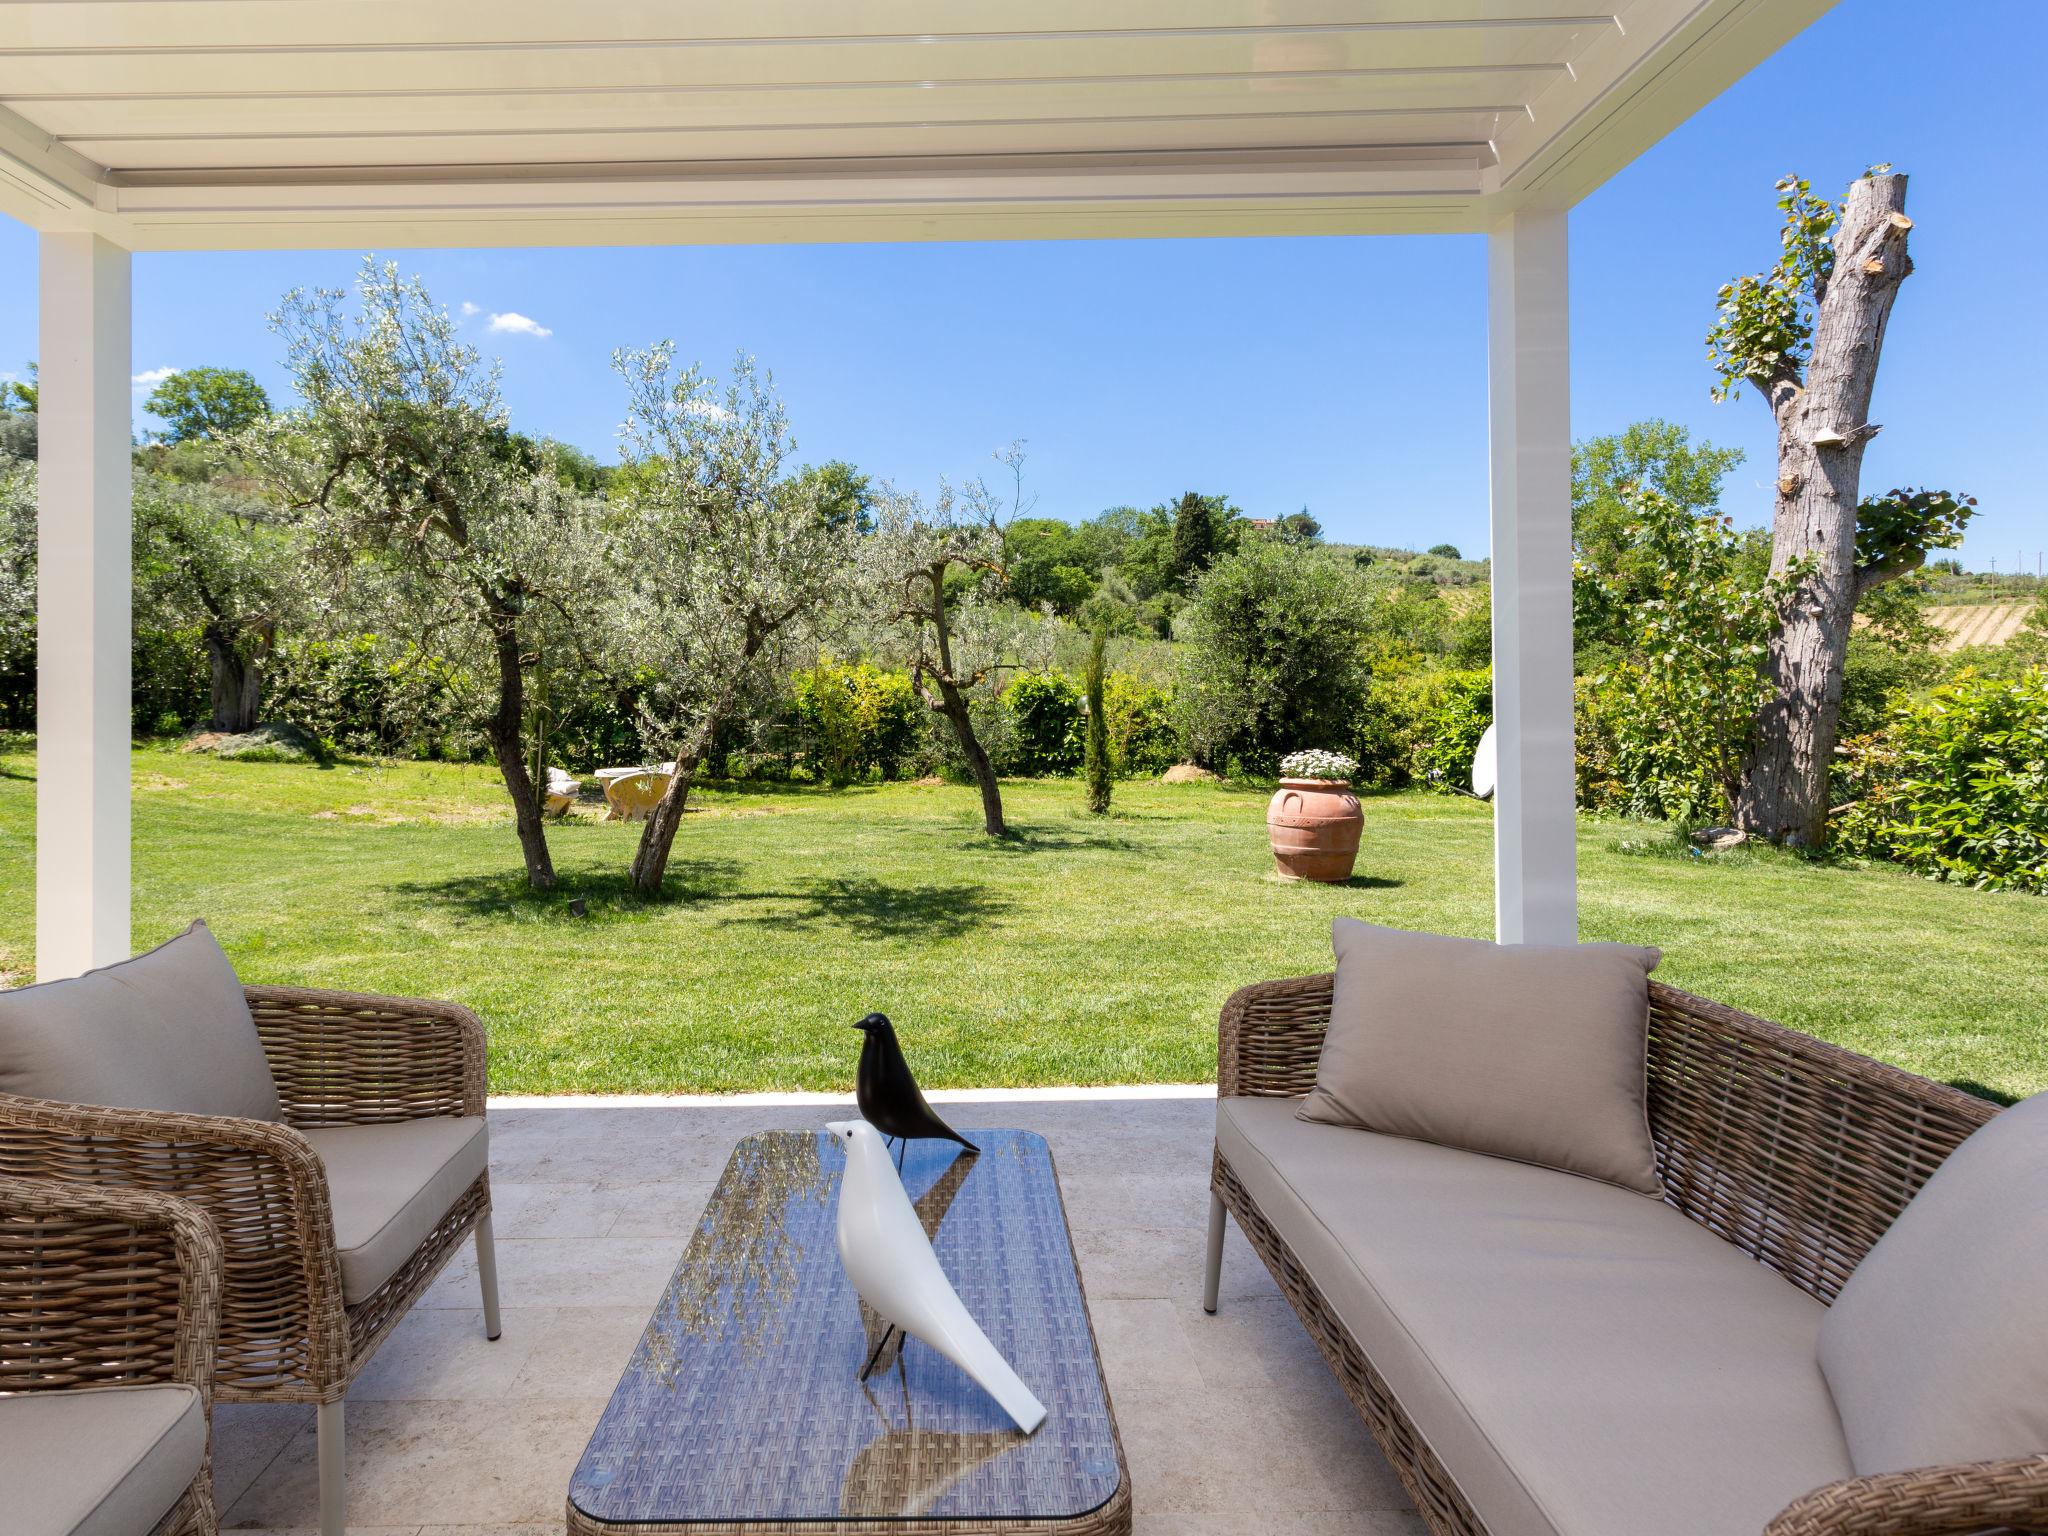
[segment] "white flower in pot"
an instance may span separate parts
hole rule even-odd
[[[1339,883],[1351,878],[1362,831],[1362,810],[1348,783],[1359,767],[1356,759],[1341,753],[1319,749],[1292,753],[1280,760],[1281,781],[1268,809],[1269,836],[1278,872],[1283,878]]]

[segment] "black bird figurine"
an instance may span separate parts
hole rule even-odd
[[[903,1054],[888,1016],[878,1012],[867,1015],[855,1026],[866,1035],[857,1067],[857,1100],[861,1116],[887,1137],[949,1140],[978,1155],[978,1149],[939,1118],[926,1101]]]

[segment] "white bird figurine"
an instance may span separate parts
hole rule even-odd
[[[839,1121],[825,1127],[845,1150],[846,1167],[839,1187],[836,1234],[838,1252],[847,1276],[862,1300],[886,1322],[925,1342],[982,1386],[1027,1436],[1043,1422],[1047,1411],[978,1326],[947,1279],[878,1131],[864,1121]]]

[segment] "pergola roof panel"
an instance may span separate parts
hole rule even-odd
[[[1206,212],[1234,233],[1474,228],[1518,205],[1567,205],[1828,4],[1830,0],[1609,0],[1614,10],[1578,11],[1552,0],[1199,0],[1106,8],[1096,0],[882,0],[853,9],[823,0],[691,4],[353,0],[105,0],[90,5],[33,2],[0,6],[0,206],[44,227],[91,227],[134,247],[220,244],[589,242],[628,239],[788,239],[807,209],[836,209],[815,238],[917,238],[1198,232]]]

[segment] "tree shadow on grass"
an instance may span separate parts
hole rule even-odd
[[[856,937],[878,939],[921,937],[937,939],[960,938],[1002,915],[1012,905],[1007,897],[974,883],[937,883],[898,884],[865,877],[840,876],[811,880],[796,892],[749,893],[749,899],[770,899],[794,905],[771,912],[733,916],[729,921],[749,924],[830,923],[850,930]]]
[[[956,846],[962,851],[973,853],[1012,854],[1083,849],[1119,852],[1138,852],[1144,845],[1135,839],[1106,829],[1037,825],[1022,825],[1011,823],[1002,838],[992,838],[978,832]]]
[[[880,791],[882,784],[862,781],[838,785],[827,783],[810,783],[771,779],[720,779],[700,778],[696,784],[704,791],[728,798],[770,798],[780,800],[802,800],[825,801],[872,796]]]
[[[736,898],[743,868],[736,860],[695,859],[670,863],[660,896],[651,899],[635,891],[626,871],[562,873],[553,891],[534,891],[518,871],[396,883],[390,889],[417,904],[473,922],[508,919],[601,923],[628,919],[668,904]],[[581,901],[583,913],[574,912],[571,904]]]

